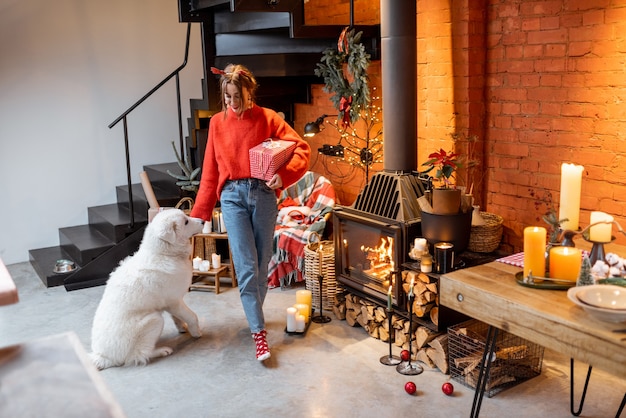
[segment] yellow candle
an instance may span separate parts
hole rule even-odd
[[[562,229],[577,231],[579,226],[579,218],[582,174],[584,167],[579,165],[563,163],[561,169],[561,183],[559,213],[559,220],[567,218],[569,221],[564,221],[561,225]]]
[[[524,228],[524,241],[523,274],[526,278],[531,271],[534,276],[544,276],[546,268],[545,261],[546,239],[547,232],[545,228],[533,226]]]
[[[298,303],[293,306],[297,309],[299,315],[301,315],[305,318],[305,322],[308,322],[310,317],[310,310],[309,305],[304,304],[300,303],[299,305]]]
[[[309,290],[299,290],[297,291],[296,292],[296,304],[304,304],[308,306],[308,311],[310,316],[310,314],[312,303],[312,292]]]
[[[602,243],[606,243],[611,242],[611,236],[613,217],[603,212],[593,211],[595,212],[591,212],[590,219],[590,225],[599,222],[607,222],[607,223],[596,225],[591,227],[589,231],[589,237],[590,241]]]
[[[580,272],[582,258],[581,250],[574,247],[556,246],[551,248],[549,259],[549,269],[550,277],[553,278],[572,281],[576,281]]]

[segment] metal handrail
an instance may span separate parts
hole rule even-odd
[[[179,74],[187,64],[189,52],[191,23],[188,23],[187,28],[185,51],[183,63],[125,111],[108,126],[111,130],[118,122],[123,121],[123,126],[125,146],[125,152],[127,176],[129,207],[131,217],[130,224],[130,228],[133,228],[135,223],[133,195],[132,194],[131,169],[127,121],[127,116],[135,109],[170,80],[175,77],[176,81],[177,108],[178,112],[179,144],[181,155],[184,155],[183,150],[183,136],[182,115],[181,104],[180,81]]]

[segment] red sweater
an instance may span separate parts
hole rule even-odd
[[[210,118],[208,138],[201,175],[201,182],[194,205],[191,212],[190,216],[208,220],[212,218],[212,211],[227,180],[251,178],[249,153],[249,149],[261,143],[268,138],[295,141],[296,145],[292,158],[278,170],[284,188],[294,183],[302,177],[308,169],[310,151],[310,147],[285,120],[272,110],[258,106],[254,106],[250,109],[245,111],[240,118],[230,110],[226,110],[226,119],[223,112],[219,112]],[[277,189],[277,196],[281,190]]]

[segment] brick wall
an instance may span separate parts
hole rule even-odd
[[[442,147],[467,152],[467,143],[454,143],[449,134],[478,135],[479,142],[473,144],[472,159],[479,162],[479,168],[472,173],[459,173],[466,184],[474,183],[476,199],[486,211],[500,214],[505,220],[505,250],[516,251],[521,250],[523,227],[543,224],[539,217],[546,208],[545,201],[550,195],[558,208],[561,163],[568,162],[584,165],[580,220],[581,227],[588,225],[590,211],[601,210],[613,216],[626,227],[626,141],[626,0],[571,0],[567,1],[481,0],[448,1],[434,0],[418,3],[418,162],[424,162],[428,153]],[[306,116],[297,115],[301,124],[334,110],[320,89],[314,95],[313,104],[304,106]],[[348,200],[361,188],[348,181],[342,194]],[[340,1],[336,7],[324,10],[327,16],[349,2]],[[618,235],[617,243],[626,244],[626,237]],[[378,8],[379,0],[370,0],[367,4]],[[362,4],[357,10],[368,10]]]

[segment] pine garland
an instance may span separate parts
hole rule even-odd
[[[320,62],[315,70],[316,76],[323,77],[325,84],[324,90],[328,93],[334,93],[330,98],[339,115],[345,128],[360,119],[360,112],[370,104],[369,78],[367,72],[370,62],[370,55],[366,53],[364,45],[360,43],[362,32],[355,33],[354,29],[347,27],[342,31],[337,44],[337,48],[329,48],[324,51]],[[344,74],[344,64],[346,64],[348,74]]]

